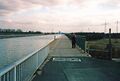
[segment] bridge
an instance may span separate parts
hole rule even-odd
[[[63,35],[61,35],[54,40],[54,38],[51,42],[41,49],[39,49],[36,51],[30,54],[26,57],[16,62],[11,65],[7,66],[7,67],[0,70],[0,81],[120,81],[120,76],[119,78],[120,72],[119,67],[120,69],[120,63],[118,62],[111,61],[92,58],[89,54],[85,52],[85,50],[80,48],[79,44],[78,42],[78,46],[76,48],[72,48],[71,43],[71,42],[67,36]]]

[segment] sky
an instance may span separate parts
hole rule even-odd
[[[21,29],[25,31],[31,30],[35,31],[52,32],[62,31],[63,32],[108,32],[108,29],[111,28],[112,30],[112,32],[116,32],[116,23],[118,20],[118,31],[120,32],[119,24],[120,18],[120,0],[0,0],[0,28],[20,29]],[[105,21],[107,25],[106,26],[106,31],[105,28]]]

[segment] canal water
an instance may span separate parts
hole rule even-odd
[[[17,61],[18,60],[28,55],[28,54],[32,54],[31,53],[36,51],[48,44],[52,39],[53,41],[54,36],[52,35],[45,35],[43,36],[36,36],[26,37],[12,38],[4,39],[0,39],[0,68],[5,67],[5,66]]]

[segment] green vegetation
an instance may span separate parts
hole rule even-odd
[[[100,40],[92,41],[88,41],[88,46],[92,49],[105,49],[107,44],[109,43],[109,39],[102,39]],[[113,39],[111,40],[113,47],[119,47],[120,45],[120,39]]]
[[[38,31],[23,31],[20,29],[0,29],[0,35],[4,35],[17,34],[42,34],[42,32]]]
[[[20,29],[1,29],[0,27],[0,39],[8,38],[19,37],[33,36],[42,35],[54,34],[58,34],[60,32],[48,32],[34,31],[23,31]]]
[[[89,49],[94,49],[89,52],[92,54],[97,55],[100,54],[98,55],[103,55],[107,53],[104,53],[106,49],[106,47],[109,42],[109,40],[107,39],[102,39],[100,40],[92,41],[88,41],[87,46]],[[113,39],[111,40],[112,44],[112,56],[115,57],[120,57],[120,53],[119,55],[120,51],[120,39]]]

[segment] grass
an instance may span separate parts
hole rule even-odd
[[[88,48],[95,49],[101,49],[101,50],[106,48],[106,45],[109,44],[109,39],[103,39],[99,40],[93,41],[88,41],[87,47],[88,46],[90,47]],[[120,47],[120,39],[112,39],[111,41],[113,46],[116,47]]]
[[[87,46],[89,49],[101,50],[100,52],[99,50],[99,53],[103,54],[102,53],[101,51],[104,51],[106,48],[107,44],[109,44],[109,39],[102,39],[100,40],[92,41],[88,41]],[[120,53],[119,55],[120,51],[120,39],[113,39],[111,40],[112,44],[112,48],[113,46],[112,51],[112,56],[115,57],[120,57]],[[95,52],[95,51],[91,53],[95,53],[97,56],[98,52]]]

